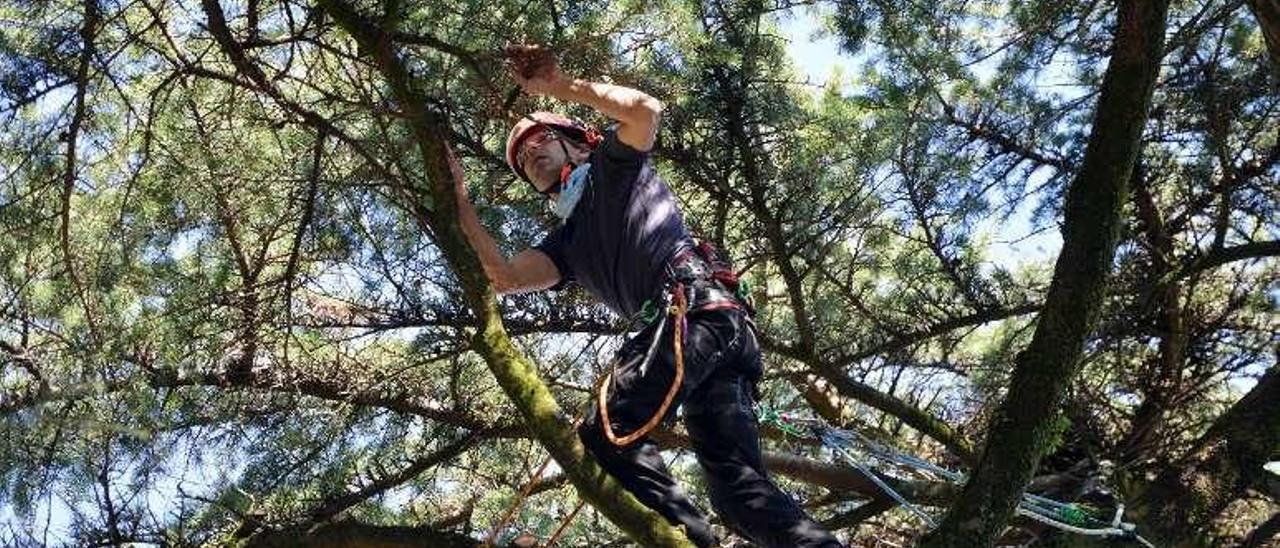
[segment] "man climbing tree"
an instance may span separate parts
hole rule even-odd
[[[615,370],[600,388],[598,400],[579,429],[581,439],[607,470],[641,501],[684,530],[698,546],[714,546],[719,542],[705,517],[673,479],[648,432],[682,404],[692,446],[707,476],[712,505],[730,530],[761,545],[773,547],[828,547],[841,545],[772,482],[764,468],[752,406],[763,367],[747,303],[738,296],[735,272],[707,245],[696,245],[685,225],[670,189],[655,171],[648,155],[654,144],[663,105],[657,99],[631,88],[564,77],[554,53],[539,46],[514,46],[508,50],[515,79],[526,92],[584,104],[619,122],[615,128],[601,135],[576,120],[542,111],[517,122],[506,142],[506,159],[515,174],[551,200],[562,223],[538,245],[508,260],[485,231],[467,197],[459,164],[452,163],[463,229],[479,255],[486,273],[501,294],[554,288],[576,281],[622,317],[642,317],[647,325],[617,353]]]

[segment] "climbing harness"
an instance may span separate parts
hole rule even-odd
[[[751,318],[756,313],[747,280],[739,278],[731,263],[723,253],[708,242],[696,240],[692,246],[677,253],[668,262],[665,273],[667,288],[671,283],[678,282],[685,284],[686,297],[690,304],[691,312],[722,309],[738,309],[747,313],[748,324],[755,328]],[[642,303],[641,309],[631,318],[631,325],[652,324],[667,307],[657,299],[649,299]],[[668,289],[663,292],[662,300],[668,299],[670,293]]]
[[[680,391],[684,375],[683,345],[688,336],[687,315],[691,312],[713,310],[738,309],[748,312],[747,323],[751,326],[750,315],[753,311],[749,300],[739,297],[743,287],[727,259],[707,242],[701,242],[678,253],[668,262],[666,278],[660,304],[651,299],[644,302],[636,319],[648,324],[658,321],[640,367],[641,371],[646,370],[652,362],[669,319],[672,323],[674,366],[674,378],[660,406],[644,425],[632,433],[620,437],[614,430],[608,414],[608,389],[612,380],[612,370],[600,384],[597,393],[597,405],[605,438],[616,446],[625,446],[645,436],[660,424]]]
[[[850,464],[888,496],[932,528],[937,526],[932,517],[908,501],[885,481],[886,474],[877,473],[873,465],[857,457],[852,453],[859,450],[872,461],[895,469],[919,472],[936,479],[962,485],[967,479],[964,474],[938,466],[926,460],[899,451],[855,431],[836,428],[819,419],[793,416],[779,412],[763,404],[759,404],[757,410],[758,421],[764,425],[773,426],[791,436],[803,439],[815,440]],[[1081,505],[1062,502],[1025,492],[1016,509],[1017,514],[1049,527],[1078,535],[1131,539],[1150,548],[1155,546],[1138,534],[1134,524],[1123,521],[1124,504],[1119,504],[1110,519],[1103,519]]]
[[[651,299],[643,304],[642,314],[658,321],[641,365],[642,370],[647,368],[655,355],[669,318],[673,318],[673,352],[675,360],[674,379],[662,403],[652,417],[640,428],[629,434],[621,436],[614,432],[608,410],[608,388],[612,379],[611,371],[598,383],[596,401],[605,438],[617,446],[625,446],[648,434],[661,423],[682,385],[684,372],[683,345],[688,335],[687,314],[692,311],[728,308],[720,301],[725,297],[708,291],[694,292],[689,284],[697,281],[703,274],[702,270],[693,270],[698,261],[711,261],[703,258],[712,248],[708,244],[698,245],[699,255],[693,256],[678,255],[669,264],[667,290],[663,292],[662,308],[666,313],[654,312],[658,309]],[[535,480],[540,478],[552,459],[549,455],[534,473],[503,516],[492,528],[486,537],[485,546],[491,546],[499,531],[506,526],[532,490]],[[577,507],[566,517],[545,546],[551,546],[583,506],[581,500]],[[574,423],[579,423],[583,417],[581,413]]]

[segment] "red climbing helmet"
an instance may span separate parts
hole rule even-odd
[[[525,140],[534,135],[539,128],[550,128],[562,137],[567,137],[593,148],[598,145],[602,138],[596,130],[578,120],[554,113],[543,111],[538,111],[522,117],[511,130],[506,142],[505,157],[510,168],[520,179],[530,182],[519,165],[518,156],[522,144]]]

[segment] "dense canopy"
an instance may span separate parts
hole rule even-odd
[[[769,409],[820,419],[970,475],[963,486],[903,475],[894,485],[941,524],[933,531],[839,457],[766,424],[765,457],[782,485],[850,545],[1089,545],[1090,537],[1058,534],[1012,513],[1023,489],[1068,502],[1113,493],[1143,536],[1159,546],[1265,545],[1280,532],[1280,28],[1276,0],[958,1],[588,1],[2,0],[0,18],[0,545],[469,546],[555,540],[559,546],[682,546],[684,537],[605,478],[571,431],[628,326],[578,289],[496,298],[457,225],[446,150],[456,150],[484,222],[509,254],[529,247],[555,222],[542,198],[513,176],[502,157],[507,128],[526,112],[554,108],[606,126],[598,112],[520,94],[500,53],[511,42],[553,47],[568,74],[643,89],[666,104],[654,159],[698,234],[730,251],[752,290],[766,363],[762,402]],[[673,469],[704,504],[700,474],[679,427],[660,433]],[[839,55],[841,66],[817,79],[807,70]]]

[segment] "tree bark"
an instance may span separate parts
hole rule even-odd
[[[990,546],[1007,523],[1041,458],[1053,447],[1062,425],[1058,418],[1067,388],[1077,372],[1085,339],[1097,322],[1119,234],[1121,208],[1126,198],[1160,64],[1169,1],[1121,0],[1112,55],[1105,73],[1093,127],[1080,170],[1068,189],[1064,207],[1063,247],[1055,266],[1053,279],[1030,346],[1017,357],[1008,395],[992,417],[980,463],[941,525],[921,542],[921,547],[959,547]]]
[[[1275,76],[1280,79],[1280,0],[1248,0],[1248,6],[1260,25],[1267,48]]]
[[[1212,521],[1232,502],[1240,498],[1250,488],[1264,489],[1274,476],[1262,467],[1280,453],[1280,366],[1273,366],[1251,391],[1224,413],[1196,443],[1188,457],[1165,468],[1135,502],[1132,514],[1143,527],[1144,535],[1159,544],[1172,546],[1195,541],[1189,531],[1205,531]]]

